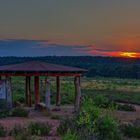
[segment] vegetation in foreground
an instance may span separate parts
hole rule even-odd
[[[10,130],[6,128],[4,128],[1,124],[0,127],[0,137],[12,136],[14,139],[15,140],[38,140],[40,139],[39,136],[48,136],[50,131],[51,127],[49,124],[45,123],[46,124],[42,123],[36,122],[31,122],[31,123],[25,126],[17,125],[16,125],[11,129],[13,130]]]
[[[59,134],[63,136],[63,140],[69,140],[70,137],[73,140],[86,140],[88,137],[88,140],[92,139],[99,140],[103,138],[105,140],[109,140],[122,139],[122,135],[129,137],[134,137],[139,138],[139,126],[134,125],[132,121],[130,125],[123,125],[112,115],[114,110],[136,111],[135,107],[131,103],[140,104],[140,93],[139,95],[140,89],[139,90],[140,80],[129,80],[125,79],[123,80],[119,79],[115,79],[97,78],[99,79],[82,78],[82,91],[83,97],[80,112],[74,118],[70,118],[61,121],[61,125],[58,129]],[[61,78],[61,88],[62,104],[73,104],[74,94],[74,86],[72,78]],[[24,101],[24,78],[17,77],[12,79],[13,86],[14,92],[14,101],[20,101],[22,104]],[[55,79],[51,79],[51,93],[56,94]],[[38,131],[39,126],[34,134],[28,134],[34,138],[40,134],[40,130]],[[9,115],[6,110],[3,110],[3,113],[0,113],[0,116],[4,117]],[[51,97],[52,104],[55,103],[55,96]],[[1,128],[0,130],[5,136],[5,129]],[[14,111],[24,115],[21,109],[20,111]],[[118,102],[129,103],[127,105]],[[44,97],[42,95],[42,101],[44,101]],[[52,118],[56,119],[56,116],[52,116]],[[33,88],[33,80],[32,82],[32,90]],[[18,139],[20,135],[16,137]],[[45,90],[45,86],[44,88],[43,90]],[[25,133],[26,135],[26,130]]]
[[[73,139],[71,140],[94,140],[92,139],[99,140],[121,140],[121,132],[119,128],[119,123],[111,113],[112,109],[111,111],[108,107],[109,110],[103,109],[102,107],[98,107],[94,100],[86,97],[82,100],[81,108],[80,112],[73,118],[70,118],[62,121],[60,126],[58,129],[59,134],[63,136],[64,134],[64,139],[68,134],[71,135],[73,134]]]

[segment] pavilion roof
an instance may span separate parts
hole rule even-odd
[[[77,68],[78,67],[73,67],[61,65],[53,64],[40,61],[30,61],[26,62],[17,64],[13,64],[2,66],[0,66],[0,73],[16,72],[27,72],[25,73],[32,72],[41,72],[39,73],[43,72],[41,73],[46,72],[51,72],[55,73],[56,71],[56,73],[60,72],[64,73],[63,72],[73,73],[71,72],[81,73],[86,71],[85,69]]]

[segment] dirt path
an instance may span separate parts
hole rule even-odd
[[[125,123],[126,121],[126,123],[129,122],[133,121],[137,119],[140,119],[140,106],[138,105],[132,105],[135,106],[136,110],[135,112],[129,111],[117,111],[115,112],[115,116],[117,116],[117,118],[121,121]]]

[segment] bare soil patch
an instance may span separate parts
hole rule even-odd
[[[49,136],[43,137],[42,136],[41,140],[59,140],[61,139],[58,134],[57,132],[57,128],[59,127],[60,122],[59,118],[58,120],[53,118],[52,120],[51,116],[55,116],[58,115],[60,117],[72,116],[74,111],[73,107],[71,106],[65,106],[58,108],[59,107],[55,108],[57,107],[52,107],[50,114],[52,115],[49,116],[45,116],[44,113],[34,110],[35,109],[30,109],[29,117],[26,118],[22,117],[9,117],[1,119],[0,120],[0,124],[1,124],[5,127],[9,129],[11,129],[16,125],[24,125],[22,126],[29,124],[31,122],[36,122],[47,123],[51,125],[51,130]],[[0,140],[14,140],[10,137],[6,137],[4,138],[0,138]]]

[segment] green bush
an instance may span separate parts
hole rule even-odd
[[[125,111],[136,111],[136,110],[135,106],[131,105],[127,104],[129,105],[125,104],[119,104],[118,106],[118,110]]]
[[[117,104],[114,102],[110,100],[106,97],[102,95],[96,95],[93,99],[94,104],[98,107],[101,108],[107,108],[116,109],[117,108]]]
[[[75,133],[72,133],[70,129],[68,129],[66,133],[63,137],[62,140],[78,140],[78,139]]]
[[[9,111],[7,110],[1,110],[0,113],[0,118],[4,118],[10,115]]]
[[[106,115],[102,117],[100,117],[97,119],[96,124],[95,131],[99,140],[120,140],[121,138],[120,132],[119,129],[118,124],[113,117],[109,116],[110,115]]]
[[[18,135],[22,134],[22,131],[23,133],[26,129],[20,125],[15,125],[11,131],[10,130],[10,135],[16,137]]]
[[[14,93],[13,96],[13,102],[16,103],[18,101],[22,103],[26,102],[25,101],[25,99],[24,94],[18,93]]]
[[[51,119],[58,120],[62,119],[61,118],[61,116],[57,115],[51,115]]]
[[[6,100],[0,99],[0,110],[4,110],[7,109],[7,105]]]
[[[73,131],[77,130],[77,126],[76,119],[72,118],[64,118],[66,119],[62,119],[60,122],[60,124],[57,130],[60,135],[65,135],[63,134],[67,133],[68,129],[72,130]]]
[[[31,134],[26,127],[22,127],[21,125],[15,125],[15,127],[11,130],[10,134],[14,139],[15,140],[39,140],[36,136],[32,136]]]
[[[129,137],[140,138],[140,126],[138,126],[131,124],[127,124],[129,125],[122,125],[121,128],[122,131],[125,136]]]
[[[100,112],[99,108],[94,105],[93,100],[88,98],[84,98],[82,101],[81,105],[81,109],[80,113],[78,113],[75,117],[71,118],[66,118],[68,119],[61,120],[60,125],[58,129],[58,133],[61,135],[65,135],[67,132],[69,128],[72,134],[77,134],[78,139],[82,140],[86,140],[84,139],[88,138],[88,140],[96,139],[94,138],[96,137],[94,132],[95,122],[96,120],[99,116],[101,112]]]
[[[18,107],[12,110],[12,116],[21,117],[28,117],[29,112],[25,109],[23,108]]]
[[[0,137],[2,137],[6,136],[7,131],[6,130],[0,123]]]
[[[82,100],[80,108],[80,112],[74,117],[69,119],[62,120],[58,129],[59,134],[64,135],[66,135],[68,130],[70,129],[71,134],[76,134],[78,139],[81,140],[87,140],[85,139],[92,140],[114,140],[119,140],[121,139],[121,135],[119,130],[118,123],[112,116],[106,115],[106,111],[103,109],[102,109],[94,103],[94,99],[88,98],[89,97],[84,97]]]
[[[42,123],[34,122],[33,122],[28,125],[28,129],[31,133],[32,135],[43,136],[48,135],[50,131],[50,125]]]

